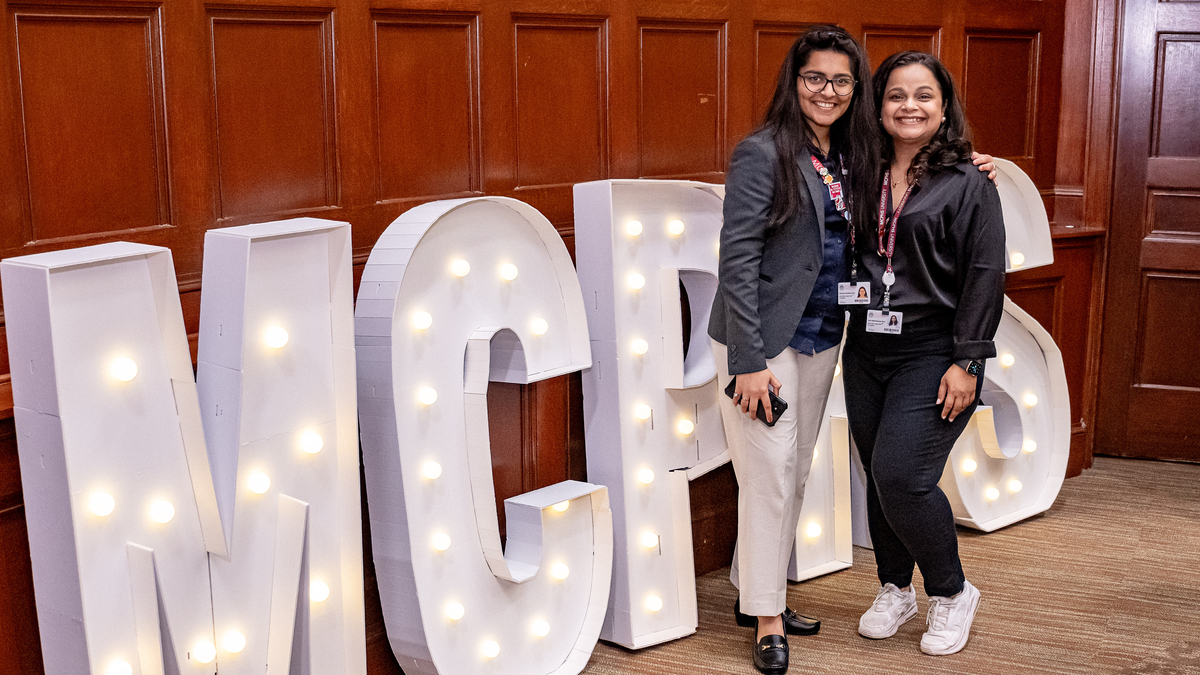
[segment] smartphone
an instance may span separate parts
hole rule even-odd
[[[769,391],[769,398],[771,403],[772,413],[772,420],[768,421],[766,415],[764,405],[760,399],[756,413],[756,418],[769,427],[773,427],[783,413],[787,410],[788,406],[787,402],[776,395],[773,391]],[[725,389],[725,393],[729,398],[733,399],[736,392],[736,375]]]

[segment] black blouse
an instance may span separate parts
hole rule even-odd
[[[1005,233],[1000,199],[995,185],[971,163],[964,162],[925,177],[914,190],[900,216],[892,264],[896,278],[891,290],[890,309],[903,313],[902,332],[898,338],[950,331],[953,339],[953,359],[983,360],[997,354],[993,340],[1003,311],[1005,272]],[[871,304],[851,307],[851,329],[865,330],[866,309],[881,309],[883,290],[882,276],[887,266],[887,257],[878,255],[877,221],[868,224],[871,235],[858,242],[859,280],[871,282]]]

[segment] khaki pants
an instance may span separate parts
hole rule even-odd
[[[712,345],[717,368],[721,412],[731,459],[739,485],[738,536],[730,579],[740,592],[741,611],[752,616],[772,616],[780,614],[786,606],[787,572],[814,450],[839,354],[839,348],[831,348],[812,356],[801,354],[789,347],[777,356],[767,360],[767,366],[782,384],[780,395],[790,406],[772,428],[741,412],[723,392],[729,382],[727,348],[714,341]]]

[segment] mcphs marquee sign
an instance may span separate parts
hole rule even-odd
[[[308,218],[212,230],[206,235],[197,369],[194,374],[171,254],[166,248],[120,242],[8,259],[0,265],[22,476],[44,664],[49,675],[362,675],[366,672],[359,450],[364,466],[375,565],[390,646],[406,674],[574,675],[584,669],[599,638],[635,649],[691,634],[698,624],[687,481],[727,461],[706,324],[716,280],[723,187],[682,181],[605,181],[575,186],[578,274],[553,226],[534,208],[513,199],[486,197],[428,203],[402,214],[375,243],[354,300],[349,224]],[[960,522],[987,531],[1047,509],[1061,486],[1069,440],[1062,358],[1042,327],[1009,302],[998,340],[1001,368],[989,369],[983,405],[952,455],[942,481]],[[492,478],[486,394],[489,381],[527,383],[583,370],[589,483],[567,481],[506,500],[507,543],[501,544]],[[851,565],[854,472],[840,382],[835,382],[811,475],[789,576],[801,580]],[[1011,268],[1050,263],[1049,237],[1035,189],[1016,168],[1001,162]],[[686,336],[680,307],[690,308],[691,333]]]

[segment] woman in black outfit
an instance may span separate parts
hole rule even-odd
[[[958,553],[954,519],[950,504],[937,485],[951,449],[976,408],[982,385],[984,360],[996,354],[993,339],[1002,314],[1005,271],[1005,240],[1000,200],[995,186],[971,165],[966,120],[950,74],[936,58],[919,52],[901,52],[887,59],[873,76],[878,117],[891,142],[884,141],[885,170],[877,215],[870,223],[857,223],[857,267],[871,285],[871,304],[853,307],[843,363],[848,419],[867,474],[868,519],[881,585],[873,605],[860,619],[859,634],[876,639],[889,637],[918,612],[912,581],[914,564],[920,566],[930,604],[921,649],[928,654],[954,654],[966,645],[980,592],[965,579]]]

